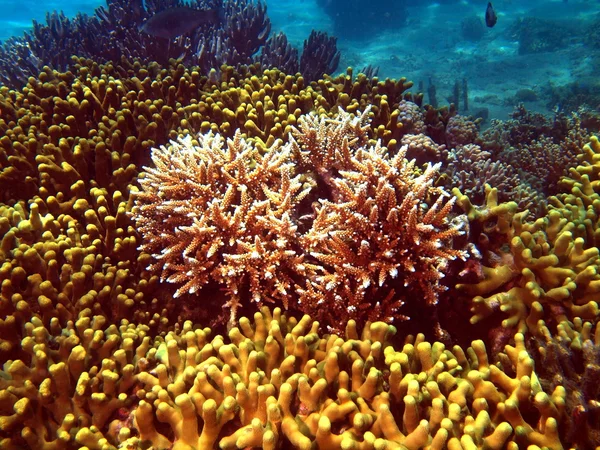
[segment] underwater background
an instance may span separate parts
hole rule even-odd
[[[268,449],[347,450],[600,449],[600,1],[411,1],[306,0],[261,2],[250,0],[117,0],[72,3],[0,2],[0,400],[0,450]]]
[[[338,38],[338,48],[341,52],[339,72],[347,67],[362,68],[369,65],[379,68],[379,77],[405,77],[426,90],[429,83],[434,83],[441,104],[451,99],[455,82],[467,79],[470,99],[469,112],[505,120],[515,104],[524,103],[529,110],[547,113],[563,107],[572,110],[577,105],[569,105],[565,98],[574,91],[579,95],[591,95],[588,106],[598,106],[598,72],[600,45],[600,2],[589,0],[518,1],[504,0],[492,2],[499,21],[492,29],[485,26],[486,1],[447,0],[438,2],[394,0],[377,2],[365,11],[360,1],[321,0],[276,1],[266,2],[273,33],[283,31],[292,45],[299,49],[312,29],[326,32]],[[48,12],[63,11],[67,17],[73,17],[78,13],[92,15],[97,7],[105,4],[100,1],[57,2],[11,1],[1,0],[0,41],[30,30],[32,19],[43,23]]]

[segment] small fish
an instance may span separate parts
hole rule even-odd
[[[159,37],[171,40],[174,38],[189,32],[204,24],[210,24],[219,22],[219,14],[216,9],[204,10],[200,10],[183,6],[181,7],[174,7],[166,9],[155,14],[151,17],[140,27],[140,31],[156,37]]]
[[[485,21],[487,26],[491,28],[495,25],[497,21],[497,17],[491,2],[488,2],[488,3],[485,15]]]

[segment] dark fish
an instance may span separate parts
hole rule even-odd
[[[485,15],[485,21],[487,26],[491,28],[495,25],[497,21],[497,17],[491,2],[488,2],[488,3]]]
[[[187,33],[204,24],[211,24],[219,22],[219,15],[217,9],[205,10],[200,10],[184,6],[170,8],[159,12],[150,17],[140,28],[141,31],[150,35],[171,40],[176,37]]]

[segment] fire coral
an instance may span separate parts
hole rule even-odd
[[[393,156],[379,143],[369,146],[369,110],[355,116],[341,110],[335,119],[310,115],[301,116],[287,143],[277,141],[264,153],[238,132],[226,144],[222,137],[211,133],[198,136],[197,141],[187,137],[153,150],[152,157],[155,167],[146,169],[132,214],[143,237],[142,249],[154,257],[149,269],[160,273],[161,279],[178,285],[175,296],[198,292],[209,284],[222,286],[228,299],[224,307],[230,309],[230,320],[235,319],[237,307],[249,300],[261,304],[278,301],[285,307],[311,314],[333,329],[347,319],[392,321],[402,317],[401,308],[408,298],[429,305],[436,303],[438,293],[444,289],[440,282],[449,260],[465,256],[463,251],[453,247],[453,239],[464,233],[465,216],[450,219],[455,198],[433,184],[440,165],[428,165],[421,174],[406,158],[406,146]]]

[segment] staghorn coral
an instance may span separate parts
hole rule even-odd
[[[27,359],[9,361],[0,373],[0,433],[2,448],[133,448],[209,449],[278,448],[420,448],[427,445],[452,448],[463,445],[500,449],[531,445],[554,449],[563,449],[557,430],[564,416],[565,389],[559,386],[551,392],[543,390],[519,334],[515,346],[507,346],[503,366],[490,364],[484,343],[475,340],[467,351],[425,341],[421,335],[407,339],[402,347],[391,344],[397,329],[382,322],[367,324],[360,334],[354,322],[347,323],[344,335],[318,335],[318,324],[306,316],[298,320],[264,308],[251,320],[244,318],[225,336],[212,334],[209,328],[198,328],[186,321],[179,329],[153,338],[145,327],[122,322],[119,326],[85,312],[63,329],[55,323],[47,327],[35,318],[24,324],[23,346]]]
[[[237,307],[249,297],[259,304],[277,299],[287,305],[289,292],[293,285],[293,273],[300,272],[303,256],[300,249],[296,249],[297,225],[294,221],[295,209],[311,188],[310,181],[303,183],[301,175],[295,172],[290,148],[276,143],[263,155],[237,132],[234,138],[225,145],[221,135],[199,135],[197,144],[193,145],[191,137],[153,150],[152,157],[155,168],[145,168],[145,176],[140,181],[141,190],[135,196],[134,221],[144,240],[140,250],[153,255],[154,261],[149,267],[151,271],[160,273],[161,279],[179,285],[174,296],[200,291],[209,282],[223,284],[228,300],[225,306],[231,310],[231,319],[235,318]]]
[[[368,110],[357,118],[341,110],[336,119],[301,116],[288,144],[275,143],[263,154],[238,134],[224,146],[221,136],[203,135],[194,146],[190,138],[153,151],[154,168],[147,168],[135,201],[133,218],[144,239],[141,249],[153,255],[150,271],[161,273],[161,279],[178,284],[176,295],[197,292],[208,283],[217,283],[225,288],[231,320],[246,295],[259,304],[278,299],[283,304],[315,315],[334,328],[340,317],[347,319],[393,321],[400,307],[409,296],[421,296],[423,305],[434,305],[443,286],[439,284],[448,260],[465,254],[452,246],[452,239],[463,233],[461,222],[452,223],[449,216],[454,202],[444,191],[431,186],[438,166],[429,166],[422,175],[416,177],[414,164],[405,160],[406,147],[391,158],[381,146],[366,147],[369,137]],[[294,290],[299,296],[292,302]],[[328,303],[327,311],[319,307]]]
[[[439,282],[449,261],[465,254],[452,246],[452,239],[464,233],[460,217],[452,223],[449,216],[454,202],[443,190],[435,189],[432,184],[440,165],[428,165],[422,175],[415,176],[415,161],[406,162],[407,147],[403,146],[392,158],[379,144],[365,149],[361,144],[367,141],[367,123],[364,114],[352,120],[343,116],[336,123],[311,117],[301,123],[300,128],[292,133],[297,141],[292,142],[296,153],[301,155],[301,164],[314,168],[319,177],[318,182],[326,185],[330,194],[313,206],[315,216],[310,229],[301,239],[306,249],[320,264],[305,264],[308,269],[308,281],[300,289],[299,304],[329,323],[337,317],[380,319],[391,320],[407,298],[420,297],[425,304],[433,305],[444,288]],[[326,310],[318,307],[327,304]]]

